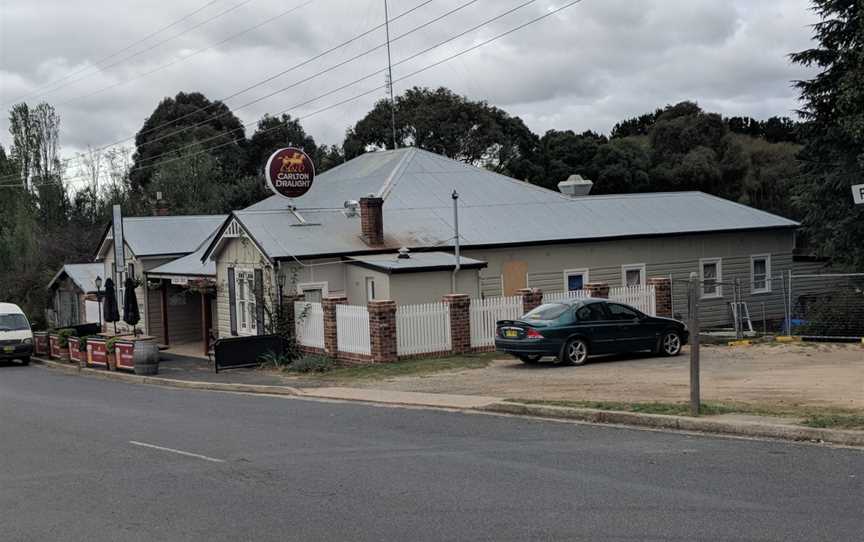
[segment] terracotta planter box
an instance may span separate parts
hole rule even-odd
[[[134,370],[134,342],[119,341],[115,343],[115,356],[117,369]]]
[[[49,344],[49,338],[47,332],[34,332],[34,350],[37,355],[48,355],[50,347]]]
[[[58,335],[54,334],[50,334],[49,339],[50,357],[54,359],[69,360],[69,355],[68,348],[61,348],[59,342],[60,339]]]
[[[91,338],[87,340],[86,364],[89,366],[108,368],[108,358],[106,342],[104,339]]]
[[[68,352],[70,360],[79,364],[84,360],[85,353],[80,351],[80,339],[76,337],[68,337]]]

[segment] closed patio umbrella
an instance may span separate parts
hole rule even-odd
[[[127,278],[124,284],[125,289],[124,302],[124,316],[123,318],[126,323],[133,327],[133,332],[136,336],[137,334],[135,327],[140,320],[140,316],[135,288],[135,283],[132,278]]]
[[[103,311],[103,315],[105,322],[114,322],[114,332],[117,333],[116,322],[120,319],[118,307],[117,298],[114,282],[110,277],[105,282],[105,289]]]

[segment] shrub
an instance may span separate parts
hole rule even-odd
[[[306,355],[290,364],[287,368],[290,372],[307,373],[321,373],[328,372],[334,369],[336,365],[335,359],[320,355]]]
[[[115,347],[116,343],[120,341],[122,339],[119,337],[110,337],[106,342],[106,350],[108,354],[114,354],[115,350]]]
[[[77,336],[76,330],[69,328],[60,329],[57,333],[58,337],[58,344],[60,348],[68,348],[68,341],[69,337]]]
[[[269,351],[260,356],[259,360],[263,366],[271,365],[275,368],[280,370],[285,369],[292,363],[293,359],[289,354],[284,353],[280,354],[270,351]]]
[[[92,337],[92,335],[84,335],[86,336],[79,337],[79,351],[82,352],[86,352],[86,348],[88,339]]]

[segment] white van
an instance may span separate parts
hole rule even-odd
[[[0,360],[18,359],[25,365],[29,364],[33,349],[33,335],[29,321],[23,311],[17,305],[9,303],[0,303]]]

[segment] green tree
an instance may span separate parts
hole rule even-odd
[[[246,167],[245,134],[243,125],[224,103],[218,101],[212,102],[199,92],[188,93],[180,92],[173,98],[164,98],[145,122],[135,139],[136,148],[130,173],[132,188],[138,191],[150,183],[159,162],[187,154],[187,150],[200,142],[200,149],[216,159],[222,171],[228,174],[238,174]]]
[[[861,183],[864,178],[864,4],[854,0],[813,0],[813,7],[821,19],[814,27],[815,47],[790,55],[793,61],[805,66],[818,68],[819,72],[813,79],[796,82],[804,105],[800,113],[805,120],[804,145],[800,155],[804,180],[797,188],[797,204],[802,208],[804,229],[812,245],[819,253],[830,256],[859,270],[864,268],[864,205],[853,205],[849,185]]]
[[[280,148],[291,146],[301,148],[315,161],[316,171],[320,169],[321,157],[314,139],[307,134],[297,119],[292,119],[290,115],[284,114],[280,117],[276,117],[266,114],[259,121],[255,132],[250,139],[247,148],[248,164],[247,171],[251,174],[262,175],[267,160],[272,153]]]
[[[571,174],[578,174],[592,180],[597,180],[597,172],[595,160],[599,151],[607,142],[605,137],[590,131],[577,134],[571,130],[560,131],[554,130],[548,130],[540,139],[540,155],[539,162],[543,172],[534,183],[553,190],[557,190],[557,183],[567,179]],[[609,162],[604,162],[604,166],[609,166]]]

